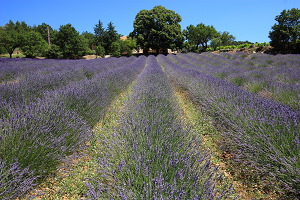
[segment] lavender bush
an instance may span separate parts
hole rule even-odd
[[[75,113],[73,112],[66,111],[64,104],[56,100],[49,98],[43,98],[36,102],[26,105],[15,105],[8,102],[3,105],[9,111],[6,116],[1,118],[0,125],[0,158],[5,162],[9,164],[17,162],[22,169],[29,168],[29,170],[34,172],[34,175],[42,178],[49,173],[54,171],[58,162],[66,155],[77,149],[89,139],[91,133],[89,127],[86,122]]]
[[[28,168],[23,169],[18,166],[18,163],[14,163],[10,165],[8,165],[0,159],[0,196],[2,200],[7,200],[14,199],[22,195],[34,186],[35,186],[34,181],[37,178],[33,176],[33,172],[29,171]]]

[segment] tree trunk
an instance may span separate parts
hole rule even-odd
[[[157,55],[161,52],[159,52],[160,48],[156,48],[156,53]]]
[[[144,55],[148,55],[149,53],[149,48],[144,47],[143,49],[143,53]]]
[[[15,49],[16,48],[9,48],[11,49],[7,49],[8,53],[10,54],[10,58],[12,58],[12,55]]]

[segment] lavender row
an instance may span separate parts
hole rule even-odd
[[[92,126],[99,121],[104,114],[112,99],[125,89],[137,76],[145,66],[146,58],[145,56],[141,56],[128,64],[125,64],[109,71],[95,75],[92,80],[86,80],[79,82],[75,82],[63,87],[58,90],[46,92],[45,96],[52,96],[61,101],[65,103],[66,109],[74,111],[81,116]]]
[[[72,60],[68,62],[64,60],[60,61],[51,60],[33,61],[30,63],[26,60],[23,62],[19,61],[20,66],[16,69],[22,70],[23,67],[26,68],[26,65],[31,64],[37,68],[41,65],[40,69],[36,69],[35,71],[27,71],[28,74],[23,76],[18,79],[11,82],[7,82],[0,85],[0,94],[3,98],[7,100],[11,98],[14,101],[22,102],[23,101],[31,101],[38,97],[42,97],[46,91],[50,90],[54,90],[65,85],[78,81],[87,79],[91,79],[97,74],[105,72],[134,61],[136,59],[132,57],[129,59],[125,58],[115,59],[106,59],[94,61],[74,61]],[[25,66],[21,66],[24,64],[25,62]]]
[[[69,69],[70,71],[70,67],[76,70],[78,67],[82,67],[86,66],[88,67],[97,66],[102,66],[106,63],[112,63],[118,60],[117,58],[100,59],[94,60],[63,60],[41,59],[43,60],[35,59],[12,59],[0,58],[0,68],[1,72],[0,77],[0,83],[3,84],[15,81],[34,74],[36,73],[40,73],[44,71],[47,73],[51,72],[51,70],[60,70],[58,71]],[[92,67],[95,69],[97,68]]]
[[[260,54],[253,54],[253,56],[245,57],[247,54],[237,55],[242,53],[237,53],[233,55],[230,54],[226,56],[212,54],[208,53],[199,55],[191,53],[187,55],[181,54],[174,58],[174,62],[187,63],[193,66],[192,69],[221,78],[242,87],[251,92],[256,93],[261,96],[290,106],[299,110],[300,108],[300,86],[300,65],[293,61],[289,62],[287,58],[283,59],[279,56],[260,56]],[[262,57],[265,57],[265,60],[261,59]],[[294,60],[298,57],[294,56]],[[300,60],[299,55],[297,60]]]
[[[11,199],[24,193],[33,186],[55,170],[58,163],[64,156],[69,154],[75,150],[79,150],[92,136],[91,128],[104,114],[112,99],[132,82],[144,67],[146,58],[140,57],[131,63],[97,75],[91,79],[72,83],[60,89],[46,92],[44,96],[26,104],[18,103],[11,100],[5,101],[1,99],[0,138],[0,157],[1,163],[4,167],[0,171],[0,177],[6,177],[7,174],[11,174],[13,170],[17,171],[16,176],[1,179],[0,184],[4,190],[0,190],[1,199]]]
[[[299,55],[293,55],[294,59],[298,58],[298,62],[288,60],[279,55],[276,56],[260,54],[253,54],[247,57],[239,55],[235,57],[236,54],[242,54],[238,53],[228,56],[224,56],[208,53],[203,54],[199,55],[191,53],[187,55],[180,55],[180,57],[185,58],[188,62],[192,61],[194,65],[205,66],[209,65],[211,63],[202,63],[202,59],[207,57],[211,59],[214,63],[206,69],[208,73],[218,76],[222,78],[227,78],[228,81],[235,76],[231,74],[239,74],[245,78],[248,78],[252,76],[263,79],[264,78],[269,80],[269,82],[278,83],[291,86],[295,85],[299,85],[300,80]]]
[[[241,53],[236,53],[226,57],[229,58],[224,60],[230,60],[232,64],[232,67],[236,68],[240,74],[246,77],[252,76],[256,76],[257,79],[267,79],[265,81],[271,84],[272,83],[285,85],[291,87],[296,86],[300,84],[300,59],[299,55],[276,55],[276,56],[258,53],[249,55]],[[243,68],[239,70],[240,66],[249,66],[245,69]],[[216,58],[218,55],[205,54]]]
[[[216,169],[212,169],[209,162],[209,158],[207,154],[201,151],[201,142],[198,135],[196,138],[183,124],[179,119],[180,112],[170,84],[168,80],[154,56],[150,56],[147,60],[147,67],[140,75],[126,104],[126,111],[124,116],[120,122],[120,128],[115,131],[113,137],[109,138],[104,136],[103,143],[104,148],[99,150],[103,156],[99,158],[99,172],[98,177],[94,184],[88,184],[91,199],[224,199],[231,193],[229,188],[217,192],[213,187],[217,177]]]
[[[232,140],[232,145],[238,147],[235,157],[242,164],[246,162],[254,165],[258,171],[267,173],[269,178],[274,177],[282,184],[286,187],[286,191],[290,192],[296,196],[299,195],[300,179],[300,144],[299,140],[300,128],[300,112],[294,110],[288,107],[260,97],[252,93],[246,91],[232,83],[226,81],[205,73],[200,72],[192,69],[188,69],[176,64],[165,57],[159,55],[159,60],[165,67],[166,72],[170,78],[182,87],[186,88],[195,101],[197,101],[204,105],[208,110],[226,124],[230,126],[232,130],[225,134]]]

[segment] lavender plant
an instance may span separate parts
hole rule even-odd
[[[0,134],[1,138],[0,143],[0,158],[5,162],[9,164],[17,162],[22,169],[29,168],[37,176],[42,178],[50,172],[55,170],[56,165],[62,157],[77,149],[89,139],[90,134],[90,130],[85,121],[80,118],[76,113],[66,111],[65,106],[59,101],[49,98],[45,98],[28,105],[13,105],[7,102],[5,106],[9,112],[6,117],[2,117],[0,123]]]
[[[18,163],[14,163],[10,165],[8,165],[0,159],[0,195],[1,199],[6,200],[14,199],[24,194],[25,193],[34,186],[35,186],[34,181],[36,178],[33,174],[33,172],[28,170],[28,168],[23,169],[18,166]]]

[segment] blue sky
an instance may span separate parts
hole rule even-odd
[[[143,9],[151,10],[154,6],[161,5],[180,14],[182,18],[181,26],[182,30],[191,24],[196,25],[200,23],[207,25],[213,25],[217,31],[226,31],[235,36],[237,41],[265,42],[269,42],[268,34],[272,26],[275,22],[275,16],[280,14],[283,9],[300,8],[300,0],[112,0],[108,1],[100,0],[26,0],[0,0],[0,26],[5,25],[9,20],[16,21],[24,21],[30,26],[42,24],[44,22],[58,30],[60,25],[64,25],[70,23],[81,33],[84,31],[93,32],[93,28],[100,18],[105,27],[111,20],[119,33],[123,35],[128,35],[133,29],[133,22],[137,13]]]

